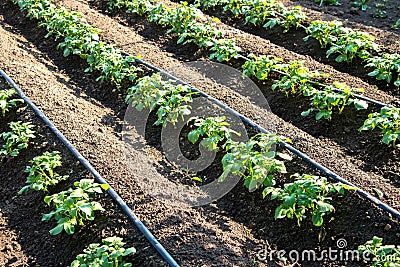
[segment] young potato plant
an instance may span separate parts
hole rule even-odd
[[[396,267],[400,266],[400,245],[383,245],[382,243],[383,239],[378,237],[374,236],[372,240],[368,240],[364,245],[359,245],[358,250],[359,254],[365,255],[372,256],[372,263],[369,263],[371,267]]]
[[[286,160],[291,160],[291,157],[287,154],[276,152],[273,150],[276,144],[284,139],[272,134],[258,134],[250,138],[249,142],[231,142],[227,149],[231,150],[222,158],[223,172],[218,181],[224,181],[227,176],[231,173],[235,175],[240,175],[244,177],[244,184],[249,190],[251,192],[262,186],[268,187],[275,185],[274,173],[286,173],[286,168],[283,161],[277,159],[276,157]],[[291,140],[284,138],[287,142]]]
[[[322,90],[318,90],[310,91],[308,96],[310,96],[312,101],[312,107],[306,111],[301,113],[302,116],[308,116],[311,112],[317,111],[316,120],[324,119],[328,120],[332,119],[333,110],[337,109],[339,114],[341,114],[346,106],[354,105],[354,107],[358,110],[368,109],[368,105],[366,101],[354,98],[354,93],[362,93],[364,89],[358,89],[358,90],[351,88],[344,83],[335,82],[329,87],[327,87]],[[338,89],[342,92],[335,92],[334,89]]]
[[[337,109],[340,115],[344,108],[349,105],[354,105],[357,110],[366,109],[368,106],[366,102],[355,98],[354,93],[363,93],[363,90],[351,88],[343,83],[335,82],[330,86],[326,86],[321,90],[315,88],[316,85],[324,85],[312,81],[316,79],[323,79],[330,76],[316,71],[311,71],[305,67],[302,61],[292,61],[287,64],[283,63],[283,60],[274,56],[265,56],[257,57],[251,56],[251,60],[248,61],[242,66],[244,75],[251,77],[254,76],[261,80],[265,80],[268,76],[270,72],[277,72],[282,75],[281,80],[276,80],[272,86],[272,90],[279,89],[288,96],[289,94],[296,95],[303,95],[310,98],[311,102],[311,108],[306,111],[302,112],[302,116],[308,116],[312,111],[317,111],[316,120],[325,119],[330,120],[334,109]]]
[[[152,1],[142,5],[147,8],[140,13],[142,13],[147,15],[150,21],[154,22],[164,27],[168,27],[170,28],[167,33],[174,33],[178,35],[178,44],[186,44],[191,43],[195,44],[200,48],[209,48],[212,52],[210,58],[221,62],[231,60],[232,58],[236,58],[241,50],[236,44],[235,39],[225,39],[221,38],[222,33],[216,29],[215,25],[220,20],[216,18],[206,19],[202,12],[193,5],[189,5],[185,2],[181,3],[177,9],[172,9],[162,4],[154,4]],[[125,6],[129,12],[130,6],[124,1],[118,1],[118,4],[111,4],[120,7]],[[133,1],[135,7],[137,0]]]
[[[245,76],[250,77],[255,77],[260,80],[266,80],[269,76],[270,73],[276,71],[276,66],[284,62],[284,60],[273,55],[268,55],[256,56],[252,54],[249,55],[250,60],[248,60],[242,65],[243,73]]]
[[[350,4],[351,5],[355,7],[359,7],[362,11],[366,11],[367,9],[371,8],[371,7],[367,5],[370,1],[371,0],[361,0],[357,1],[349,2]]]
[[[92,200],[92,196],[96,193],[102,193],[102,190],[107,190],[109,186],[106,184],[102,184],[94,183],[94,180],[87,179],[83,179],[74,183],[75,189],[71,188],[67,190],[44,198],[44,202],[50,206],[52,203],[56,209],[47,214],[43,214],[42,221],[47,221],[54,217],[58,225],[49,231],[51,235],[55,235],[60,234],[64,229],[67,234],[73,234],[77,225],[84,225],[85,221],[90,220],[94,220],[95,217],[94,212],[99,210],[102,211],[104,210],[98,202]]]
[[[52,152],[44,152],[43,155],[35,157],[31,160],[32,166],[28,166],[25,171],[25,172],[29,173],[26,183],[29,185],[24,186],[17,194],[22,194],[26,192],[30,189],[38,191],[40,190],[48,193],[48,187],[53,186],[59,183],[60,181],[68,179],[68,176],[62,176],[54,172],[54,169],[62,165],[61,157],[59,151],[54,151]]]
[[[184,2],[177,9],[169,10],[168,16],[164,23],[170,27],[167,33],[171,33],[172,32],[177,34],[179,38],[177,42],[178,44],[182,43],[185,44],[189,43],[193,43],[200,47],[211,47],[214,43],[217,38],[221,37],[221,32],[215,28],[215,22],[219,22],[219,20],[215,18],[210,19],[206,21],[206,20],[202,12],[193,6],[191,6]]]
[[[194,119],[194,127],[197,128],[188,133],[188,140],[194,144],[202,137],[201,145],[208,149],[210,151],[217,150],[220,146],[224,149],[229,148],[229,146],[232,141],[232,135],[234,134],[240,137],[240,134],[233,130],[229,128],[230,124],[226,121],[226,117],[225,116],[221,117],[210,117],[205,119],[196,117],[190,119],[188,123]]]
[[[140,0],[109,0],[108,3],[109,10],[112,10],[125,8],[127,9],[127,13],[136,14],[140,16],[141,16],[145,15],[148,10],[155,4],[155,1],[149,0],[144,0],[146,1]]]
[[[138,67],[130,65],[134,62],[134,56],[125,56],[120,49],[115,48],[115,45],[107,44],[102,42],[98,42],[92,50],[90,54],[87,58],[87,62],[90,66],[84,72],[90,72],[94,70],[101,72],[101,75],[95,81],[110,81],[114,83],[119,89],[122,82],[127,79],[132,82],[137,78],[137,72],[142,70]]]
[[[21,150],[26,149],[28,146],[30,139],[35,138],[34,132],[33,128],[36,127],[29,122],[25,123],[19,122],[11,122],[8,124],[11,130],[10,132],[1,133],[0,136],[5,142],[5,143],[0,151],[0,155],[9,155],[13,157],[18,156]]]
[[[139,111],[141,111],[146,108],[150,108],[150,111],[157,110],[157,114],[158,118],[154,125],[161,125],[165,126],[167,122],[174,124],[176,124],[179,118],[190,114],[191,107],[186,104],[192,102],[192,95],[194,94],[189,87],[179,84],[175,84],[170,80],[163,80],[162,76],[158,73],[156,73],[151,76],[147,76],[139,79],[136,85],[128,89],[126,98],[126,102],[129,103]]]
[[[369,130],[373,130],[376,128],[380,129],[383,134],[382,142],[388,145],[392,144],[395,147],[399,147],[399,144],[395,144],[400,140],[400,109],[392,106],[385,106],[381,108],[380,113],[375,113],[369,114],[368,119],[364,121],[363,126],[359,128],[359,131]]]
[[[17,94],[16,93],[15,89],[11,88],[13,89],[4,90],[0,90],[0,110],[3,117],[5,116],[6,112],[7,112],[13,107],[14,107],[20,103],[21,103],[25,102],[21,99],[13,99],[12,97]]]
[[[334,207],[330,203],[331,198],[327,196],[333,193],[343,195],[346,189],[348,190],[352,187],[339,183],[330,184],[325,177],[312,176],[307,174],[300,175],[296,174],[291,176],[294,178],[294,182],[286,184],[281,188],[270,186],[264,189],[263,194],[264,198],[271,194],[271,200],[276,199],[283,202],[275,209],[275,219],[288,218],[296,218],[299,226],[304,219],[306,219],[308,214],[310,214],[313,225],[320,226],[324,223],[323,217],[334,211]]]
[[[308,96],[310,91],[316,91],[316,89],[309,83],[314,79],[326,76],[326,75],[317,71],[310,71],[308,68],[304,67],[304,62],[294,60],[287,64],[276,64],[274,69],[284,73],[280,80],[275,80],[271,88],[273,90],[278,88],[288,96],[290,94],[297,95],[302,94]]]
[[[368,74],[369,76],[376,77],[377,80],[385,80],[389,84],[393,79],[393,74],[397,74],[396,80],[394,82],[394,86],[400,86],[400,55],[396,53],[390,54],[385,53],[381,56],[376,56],[368,58],[366,67],[372,68],[374,70]]]
[[[220,62],[229,61],[234,58],[238,57],[241,50],[241,48],[240,47],[236,45],[236,43],[234,39],[216,39],[212,47],[209,49],[213,52],[210,55],[210,60],[215,59]]]
[[[338,62],[345,62],[349,63],[354,59],[355,55],[364,60],[368,59],[371,55],[371,51],[377,52],[380,51],[379,45],[374,42],[375,38],[371,35],[365,32],[348,30],[345,33],[339,36],[337,42],[333,43],[329,50],[328,49],[326,53],[327,57],[333,54],[340,54],[334,59]]]
[[[130,267],[133,265],[130,263],[126,263],[123,259],[123,257],[136,253],[136,249],[133,247],[128,248],[124,248],[125,243],[124,243],[122,238],[114,236],[113,237],[109,237],[102,240],[102,245],[98,243],[93,243],[83,250],[84,254],[79,254],[73,262],[71,263],[70,267]]]
[[[287,95],[292,94],[296,95],[301,94],[307,95],[307,91],[315,90],[310,81],[317,79],[317,80],[329,77],[327,74],[316,71],[311,71],[304,66],[304,62],[295,60],[288,63],[284,63],[283,59],[272,55],[262,56],[257,57],[253,55],[249,55],[250,59],[242,66],[243,70],[243,74],[249,77],[255,76],[259,80],[266,80],[271,72],[276,72],[283,76],[279,80],[275,80],[275,82],[272,86],[272,91],[278,88]]]
[[[304,39],[304,41],[308,41],[311,37],[312,38],[316,39],[320,44],[322,48],[326,48],[328,44],[329,45],[337,41],[339,36],[345,33],[349,29],[344,28],[342,23],[338,21],[326,21],[316,20],[311,22],[311,24],[307,27],[306,31],[308,35]]]
[[[242,6],[243,8],[239,11],[244,15],[246,23],[250,23],[256,26],[263,26],[269,21],[277,17],[276,11],[282,12],[284,9],[283,3],[272,0],[273,1],[254,1],[252,2],[248,1],[249,6]]]
[[[296,6],[290,10],[285,7],[281,2],[272,0],[266,1],[229,0],[225,0],[217,1],[219,0],[201,1],[198,0],[194,2],[199,6],[201,6],[206,9],[218,6],[222,6],[225,12],[231,12],[236,17],[244,17],[246,23],[251,23],[257,26],[262,26],[266,28],[272,28],[278,25],[284,28],[284,32],[290,31],[291,26],[297,28],[300,24],[308,19],[306,15],[301,10],[301,6]]]

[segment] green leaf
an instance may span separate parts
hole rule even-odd
[[[43,214],[42,219],[42,221],[45,221],[50,220],[53,216],[53,214],[51,213],[47,214]]]
[[[355,99],[354,102],[355,107],[357,110],[361,110],[366,109],[368,108],[368,104],[367,102],[363,100]]]
[[[301,116],[305,116],[303,117],[309,116],[309,114],[314,110],[312,109],[308,109],[307,111],[303,111],[301,114]]]
[[[65,48],[67,49],[64,49],[63,55],[64,57],[68,57],[70,55],[71,51],[69,48]]]
[[[127,256],[127,255],[136,253],[136,249],[133,247],[126,249],[123,254],[123,256]]]
[[[323,219],[321,214],[319,213],[315,214],[312,217],[312,221],[314,226],[321,226],[323,223]]]
[[[318,211],[321,213],[329,213],[333,208],[333,206],[328,203],[326,203],[322,201],[318,201],[317,203],[318,207]]]
[[[52,229],[48,232],[52,235],[57,235],[61,233],[64,228],[64,225],[63,224],[59,224],[54,228]]]
[[[188,136],[188,140],[192,143],[194,144],[195,143],[198,141],[200,134],[198,131],[194,130],[194,131],[189,132]]]
[[[289,154],[277,152],[277,156],[278,156],[283,159],[286,160],[291,161],[292,159],[292,158]]]
[[[381,73],[380,72],[379,69],[377,69],[373,71],[369,73],[368,72],[368,76],[372,76],[372,77],[377,75]]]
[[[285,214],[286,210],[281,206],[280,206],[276,208],[275,213],[275,214],[274,218],[277,219],[283,218],[287,215]]]

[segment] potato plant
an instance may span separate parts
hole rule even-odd
[[[351,63],[356,56],[364,60],[366,60],[371,56],[371,52],[376,52],[380,51],[379,45],[374,42],[375,38],[369,34],[361,31],[356,31],[348,30],[343,33],[345,34],[339,36],[337,42],[333,43],[329,50],[328,49],[326,53],[327,57],[333,54],[340,54],[334,59],[338,62],[344,62]]]
[[[17,194],[22,194],[26,192],[30,189],[41,191],[48,192],[48,187],[53,186],[59,183],[60,181],[68,179],[68,176],[62,176],[54,172],[54,169],[62,165],[61,157],[59,151],[55,151],[51,152],[44,152],[43,155],[35,157],[31,160],[32,166],[27,166],[25,172],[29,173],[26,183],[28,184],[21,189]]]
[[[294,182],[285,184],[282,188],[270,186],[266,187],[263,191],[263,196],[264,198],[270,195],[271,200],[276,199],[283,202],[275,209],[275,219],[287,218],[292,219],[296,219],[299,226],[304,219],[306,219],[308,214],[310,214],[313,225],[320,226],[324,223],[323,217],[334,211],[334,207],[330,203],[331,198],[328,196],[331,194],[344,194],[345,190],[352,189],[348,186],[340,183],[329,183],[325,177],[312,176],[308,174],[298,175],[300,174],[296,174],[291,176],[294,178]]]
[[[21,103],[25,102],[21,99],[16,99],[12,98],[15,94],[16,96],[16,91],[13,89],[9,89],[7,90],[0,90],[0,111],[3,117],[5,116],[6,112],[8,112],[11,108],[16,106],[20,103]]]
[[[193,93],[188,86],[186,86],[179,84],[175,84],[170,80],[163,80],[162,76],[158,73],[139,79],[136,85],[128,89],[126,98],[126,102],[129,103],[139,111],[141,111],[146,108],[150,108],[150,111],[157,110],[157,114],[158,118],[154,125],[161,125],[165,126],[169,122],[173,124],[177,123],[179,118],[190,114],[191,107],[187,104],[191,102]]]
[[[29,122],[25,123],[19,122],[11,122],[8,124],[11,130],[12,131],[1,133],[0,136],[5,142],[5,143],[0,151],[0,155],[8,155],[14,157],[19,155],[20,151],[27,148],[30,140],[35,137],[34,133],[36,132],[32,128],[36,127]]]
[[[205,147],[210,151],[216,150],[220,147],[223,149],[229,149],[230,145],[232,141],[232,135],[240,136],[240,134],[233,130],[229,128],[230,124],[226,121],[226,117],[210,117],[205,119],[196,117],[193,117],[188,123],[193,120],[195,129],[188,133],[188,140],[193,144],[197,142],[201,137],[202,139],[200,144]]]
[[[371,57],[367,59],[367,63],[365,67],[374,69],[367,75],[374,77],[378,80],[383,80],[389,83],[394,80],[394,86],[400,86],[400,54],[390,54],[384,53],[381,57],[377,56]]]
[[[307,35],[304,39],[304,41],[308,41],[311,37],[312,38],[316,39],[320,44],[322,48],[325,48],[329,45],[333,44],[338,40],[338,36],[345,34],[348,29],[344,27],[342,23],[338,21],[326,21],[316,20],[311,22],[311,24],[306,29]]]
[[[124,243],[122,238],[114,236],[102,239],[102,244],[97,243],[93,243],[83,250],[84,253],[78,255],[75,260],[71,263],[70,267],[90,267],[94,266],[99,267],[130,267],[133,265],[130,263],[126,263],[123,259],[123,257],[136,253],[136,249],[133,247],[128,248],[124,248],[125,243]]]
[[[341,114],[346,106],[352,105],[358,110],[367,109],[368,105],[364,100],[360,100],[354,97],[354,94],[362,92],[364,91],[361,89],[355,89],[351,88],[344,83],[334,82],[330,87],[326,87],[322,90],[309,91],[307,96],[310,96],[312,101],[312,105],[310,109],[301,113],[302,116],[308,116],[312,112],[317,111],[316,120],[324,119],[331,120],[334,109],[338,110],[338,113]],[[339,93],[333,90],[338,89],[342,92]]]
[[[243,176],[244,180],[244,184],[249,190],[251,192],[262,186],[272,186],[275,184],[274,173],[286,173],[286,168],[283,161],[277,159],[277,157],[286,160],[291,160],[291,157],[287,154],[273,151],[276,144],[282,140],[291,141],[288,139],[282,138],[272,134],[258,134],[250,138],[246,143],[242,142],[231,142],[229,146],[229,152],[222,158],[223,172],[218,181],[224,181],[230,173]]]
[[[243,17],[246,23],[251,23],[257,26],[261,26],[265,28],[272,28],[278,25],[283,27],[285,33],[293,27],[297,28],[301,23],[307,20],[307,16],[302,11],[300,6],[296,6],[291,9],[286,8],[281,2],[272,0],[268,1],[258,1],[236,0],[211,0],[202,1],[196,0],[195,3],[199,6],[206,8],[213,8],[217,6],[222,6],[225,12],[231,12],[236,17]]]
[[[369,114],[368,119],[365,121],[363,126],[359,128],[359,131],[372,130],[376,128],[380,129],[383,134],[382,142],[388,145],[391,144],[395,147],[400,145],[396,143],[400,140],[400,109],[392,106],[386,106],[381,108],[380,112]]]
[[[216,18],[212,18],[207,20],[199,9],[192,5],[189,5],[185,2],[181,4],[176,9],[172,9],[162,4],[155,4],[154,2],[148,1],[144,4],[139,4],[139,0],[126,1],[120,0],[112,0],[109,8],[120,8],[125,7],[128,12],[132,12],[140,14],[147,15],[150,21],[154,22],[164,27],[169,28],[168,33],[175,33],[178,37],[177,44],[186,44],[191,43],[195,44],[200,48],[206,47],[212,51],[210,58],[220,61],[228,61],[238,56],[238,53],[242,50],[236,44],[235,39],[229,39],[221,38],[221,33],[214,25],[220,21]],[[139,13],[135,8],[138,4],[144,7]]]
[[[359,7],[362,11],[366,11],[367,9],[372,8],[367,4],[371,1],[369,0],[359,0],[357,1],[351,1],[350,4],[351,5],[355,7]]]
[[[359,254],[365,255],[372,256],[372,262],[367,266],[374,267],[396,267],[400,266],[400,245],[382,245],[383,239],[378,237],[374,236],[372,240],[368,240],[365,244],[359,246],[358,249]]]
[[[277,72],[282,75],[280,80],[275,80],[271,88],[273,90],[279,89],[287,95],[302,95],[310,98],[310,108],[300,114],[307,116],[317,110],[316,120],[324,119],[331,120],[333,112],[336,109],[340,115],[346,106],[353,105],[358,110],[365,109],[369,106],[365,101],[357,99],[355,96],[356,93],[363,93],[362,89],[351,88],[344,83],[334,82],[330,86],[314,81],[328,77],[327,74],[316,71],[311,71],[305,67],[303,61],[291,61],[288,63],[284,63],[283,59],[270,55],[258,57],[251,56],[251,59],[242,66],[244,75],[251,77],[254,76],[261,80],[266,80],[271,72]]]
[[[67,190],[44,198],[44,202],[48,205],[53,205],[56,209],[42,216],[42,221],[47,221],[53,218],[57,221],[57,226],[49,231],[51,235],[55,235],[60,234],[63,230],[69,235],[74,233],[77,225],[85,226],[85,221],[90,220],[88,221],[94,220],[95,216],[94,212],[99,210],[102,211],[104,210],[100,203],[92,200],[92,196],[97,193],[102,193],[102,190],[107,190],[109,186],[106,184],[102,184],[94,183],[94,181],[89,179],[83,179],[74,183],[75,189],[70,188]]]

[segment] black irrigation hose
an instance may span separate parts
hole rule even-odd
[[[353,96],[361,100],[363,100],[374,104],[381,107],[387,106],[388,105],[384,103],[377,100],[366,97],[362,95],[357,94],[353,94]],[[250,61],[251,59],[247,57],[240,54],[239,53],[237,57],[242,59],[246,61]],[[317,82],[309,80],[311,81],[308,81],[312,84],[318,85],[319,86],[323,86],[327,87],[327,85]],[[272,70],[275,72],[279,73],[283,75],[288,75],[284,72],[282,72],[278,70]],[[333,89],[333,91],[340,93],[344,92],[342,91],[344,90],[337,89]]]
[[[285,142],[279,142],[279,145],[290,151],[304,160],[333,179],[339,182],[350,186],[357,189],[356,192],[361,196],[365,198],[375,204],[382,209],[386,211],[396,217],[400,219],[400,212],[391,207],[390,206],[371,195],[367,192],[359,188],[350,182],[346,180],[319,163],[314,160],[307,155],[298,150],[289,144]],[[261,132],[266,134],[270,134],[270,132],[261,126],[245,116],[233,109],[223,103],[215,98],[188,84],[178,78],[167,72],[143,60],[137,58],[133,58],[136,62],[164,75],[180,84],[188,86],[191,90],[198,93],[210,101],[214,103],[225,110],[231,114],[240,118],[244,122],[248,124],[257,130]],[[129,53],[123,52],[127,56],[131,56]]]
[[[80,153],[64,136],[56,127],[38,108],[35,104],[31,102],[29,98],[24,95],[23,93],[11,78],[0,68],[0,75],[6,79],[12,86],[16,90],[19,95],[34,111],[64,144],[68,148],[84,167],[90,171],[99,183],[104,184],[108,184],[107,182],[86,159]],[[133,212],[117,193],[114,190],[111,185],[107,191],[112,198],[117,202],[122,209],[135,224],[148,240],[165,260],[169,265],[175,267],[179,267],[179,265],[146,227],[137,217]]]

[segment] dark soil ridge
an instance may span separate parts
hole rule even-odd
[[[399,88],[394,86],[393,84],[388,84],[384,81],[379,81],[372,77],[368,76],[369,70],[364,68],[365,62],[358,58],[354,59],[352,63],[348,64],[344,62],[339,63],[335,61],[336,55],[331,55],[328,59],[326,56],[326,49],[322,49],[317,41],[312,39],[306,42],[302,39],[308,35],[301,29],[296,30],[292,28],[288,33],[283,33],[283,29],[278,26],[272,29],[266,29],[248,24],[247,25],[243,19],[232,18],[230,13],[223,12],[221,8],[216,10],[208,10],[202,11],[211,16],[217,17],[225,24],[229,26],[262,38],[271,42],[272,44],[283,47],[291,52],[310,57],[315,61],[331,66],[341,72],[346,73],[359,78],[366,82],[379,88],[379,89],[389,93],[393,92],[397,97],[399,94]],[[376,31],[380,34],[375,41],[382,46],[382,54],[384,51],[399,52],[398,36],[391,32],[383,32],[378,29],[369,29],[369,33]],[[379,36],[385,36],[384,40],[380,41]],[[178,3],[181,1],[175,0],[173,2]],[[320,19],[331,20],[325,17]],[[228,36],[233,37],[237,37],[233,34]],[[351,27],[356,28],[357,24]],[[169,1],[160,1],[164,3]],[[256,51],[254,52],[257,54],[260,52]],[[239,38],[237,38],[239,43]]]
[[[352,208],[361,204],[359,197],[344,199],[345,203],[353,203],[354,205],[345,204],[346,212],[337,211],[339,218],[334,221],[338,224],[328,226],[328,234],[332,239],[317,245],[315,228],[310,230],[306,225],[299,229],[290,221],[284,224],[280,222],[274,223],[273,219],[268,216],[271,212],[271,207],[264,210],[265,206],[254,205],[253,202],[261,202],[258,196],[245,194],[239,190],[239,192],[235,191],[216,203],[209,206],[181,211],[161,205],[154,200],[149,199],[151,203],[158,207],[159,215],[157,216],[151,212],[156,208],[145,204],[141,205],[140,201],[135,206],[150,225],[157,225],[156,234],[161,235],[168,241],[166,247],[174,250],[180,260],[185,262],[182,266],[195,266],[203,264],[207,266],[235,265],[246,266],[254,256],[251,247],[267,238],[275,247],[283,247],[292,246],[296,248],[305,247],[323,246],[335,243],[331,241],[340,235],[347,235],[358,244],[370,238],[371,233],[387,236],[383,228],[389,223],[386,216],[369,205],[360,207],[355,215]],[[89,146],[95,146],[93,161],[96,165],[102,165],[101,172],[112,173],[115,183],[119,185],[116,172],[120,172],[121,162],[118,162],[120,152],[115,154],[115,146],[118,142],[113,134],[111,140],[116,141],[112,149],[108,146],[109,142],[106,142],[109,154],[111,151],[117,160],[108,162],[107,166],[113,166],[109,169],[104,167],[98,159],[104,157],[105,148],[96,141],[90,142]],[[55,69],[62,69],[63,75],[70,83],[81,82],[86,86],[74,85],[77,92],[84,96],[84,92],[92,93],[99,89],[93,82],[93,78],[84,76],[79,77],[79,73],[67,68],[62,68],[58,65]],[[104,95],[98,93],[97,100],[90,98],[81,101],[90,100],[100,106],[104,103],[111,104],[116,99],[103,100]],[[165,54],[159,53],[155,47],[146,46],[152,58],[161,55],[164,60]],[[166,216],[166,221],[178,223],[180,227],[176,226],[172,229],[166,229],[161,223]],[[388,242],[395,242],[395,235],[397,227],[395,222],[387,238]],[[86,142],[74,135],[74,140],[84,147],[86,152],[91,149]],[[31,94],[35,94],[38,101],[44,106],[49,100],[40,98],[44,96],[32,90]],[[82,125],[75,123],[62,127],[70,135],[69,130]],[[102,25],[109,30],[113,30],[117,25],[110,20],[106,20],[109,24]],[[350,219],[350,215],[359,218],[360,225],[354,228],[354,221]],[[124,196],[133,196],[127,190],[118,185],[118,190],[124,191]],[[249,235],[243,231],[243,225],[253,230]],[[56,64],[63,64],[66,59],[61,59],[61,53],[53,53],[62,60]],[[365,235],[358,230],[365,226],[369,229]],[[82,112],[79,108],[67,111],[73,114]],[[202,240],[207,245],[199,248],[198,240]],[[315,237],[310,240],[303,240],[305,235]],[[30,72],[15,74],[21,78]],[[257,222],[249,222],[248,218],[258,218]],[[49,102],[47,111],[51,113],[52,106]],[[26,69],[26,64],[19,64],[19,68]],[[112,124],[116,117],[112,117],[108,122]],[[18,63],[9,61],[10,67]],[[105,22],[98,19],[102,16],[98,16],[96,20],[100,23]],[[122,38],[122,35],[116,35],[112,38]],[[175,246],[180,246],[181,250],[177,252]],[[167,63],[159,60],[158,65]],[[84,137],[91,136],[84,131]],[[112,110],[118,109],[119,102]],[[105,132],[116,133],[109,129]],[[167,219],[174,213],[173,219]],[[235,221],[231,220],[232,216],[236,217]],[[125,28],[115,28],[120,31]],[[55,119],[60,118],[55,113]],[[89,117],[90,112],[83,118]],[[223,207],[222,211],[216,207]],[[219,248],[218,244],[225,244]],[[45,47],[38,45],[42,50]],[[50,101],[55,101],[53,96]],[[267,229],[262,225],[268,225]],[[296,241],[302,240],[301,244]],[[183,227],[181,222],[185,222]],[[104,86],[100,89],[105,90]],[[125,175],[125,179],[129,177]]]

